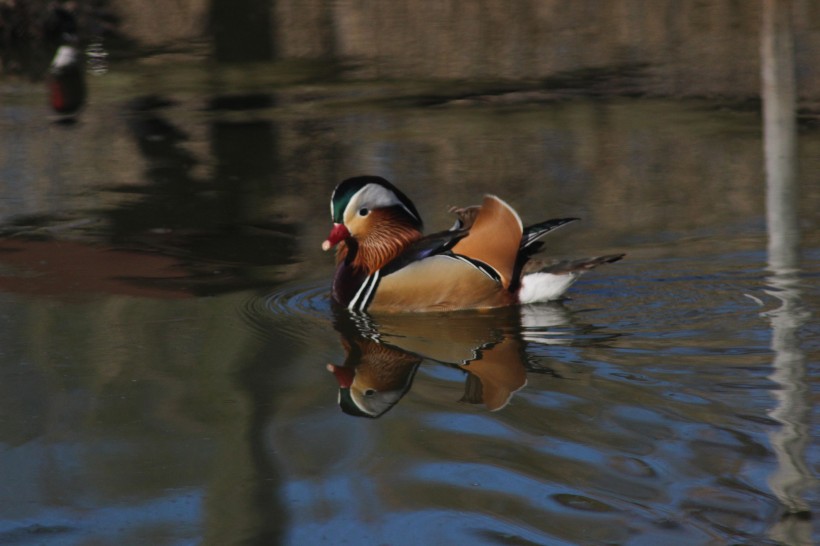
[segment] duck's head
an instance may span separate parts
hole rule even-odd
[[[420,232],[422,228],[422,220],[414,205],[406,195],[386,180],[377,176],[359,176],[344,180],[335,189],[331,197],[330,209],[333,226],[329,235],[322,245],[323,250],[327,251],[342,241],[350,239],[362,240],[382,227],[397,225]]]
[[[394,387],[390,385],[386,388],[380,389],[364,374],[360,374],[353,368],[347,368],[328,364],[327,368],[336,378],[339,384],[338,403],[345,413],[355,416],[377,418],[393,407],[406,393],[410,387],[417,366],[407,369],[408,374],[404,382]]]

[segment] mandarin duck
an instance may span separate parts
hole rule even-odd
[[[47,80],[49,92],[50,105],[57,114],[68,116],[76,114],[84,104],[86,99],[86,90],[84,70],[82,62],[82,54],[75,42],[67,42],[58,48],[51,63]]]
[[[59,115],[68,117],[76,114],[86,101],[86,89],[83,56],[78,33],[79,27],[77,19],[78,7],[77,2],[66,2],[52,5],[43,24],[43,36],[47,42],[57,47],[49,69],[47,80],[51,107]]]
[[[333,226],[322,247],[325,252],[335,246],[337,266],[332,285],[332,298],[335,303],[355,311],[389,312],[448,311],[463,309],[479,309],[556,300],[560,298],[582,273],[599,265],[620,260],[625,254],[615,254],[546,265],[530,258],[542,245],[540,237],[578,218],[558,218],[524,227],[519,216],[511,206],[493,194],[485,196],[481,205],[451,210],[458,217],[452,229],[424,236],[421,216],[409,198],[389,181],[377,176],[359,176],[342,181],[332,193],[330,207]]]

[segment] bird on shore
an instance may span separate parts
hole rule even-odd
[[[543,244],[539,239],[546,234],[578,218],[552,219],[524,227],[519,216],[511,206],[494,195],[486,195],[480,205],[450,210],[458,217],[452,229],[424,236],[422,218],[411,200],[393,184],[378,176],[359,176],[344,180],[334,190],[331,197],[332,230],[321,246],[326,251],[336,246],[337,266],[332,285],[332,298],[335,303],[354,311],[391,312],[448,311],[467,309],[480,309],[558,300],[581,274],[602,264],[619,261],[625,254],[615,254],[549,264],[532,258]]]

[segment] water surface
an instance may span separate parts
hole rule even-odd
[[[123,60],[102,76],[89,78],[89,103],[74,125],[49,120],[40,83],[13,79],[0,84],[0,312],[0,468],[0,542],[11,544],[810,544],[820,538],[808,515],[818,511],[817,379],[820,249],[817,133],[801,132],[797,154],[799,262],[789,269],[769,267],[761,115],[755,110],[728,108],[724,101],[583,97],[503,101],[465,100],[464,84],[325,81],[326,66],[279,63],[223,65]],[[327,298],[333,259],[318,248],[329,228],[329,193],[340,179],[360,173],[381,174],[398,184],[415,201],[430,231],[451,225],[447,207],[475,203],[486,191],[498,194],[517,208],[526,222],[576,215],[584,221],[549,235],[548,251],[559,258],[626,252],[626,259],[585,275],[564,302],[488,312],[405,317],[352,317],[334,312]],[[374,369],[390,369],[369,412],[348,403],[332,366],[355,369],[360,379]]]

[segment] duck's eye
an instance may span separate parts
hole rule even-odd
[[[376,393],[377,392],[373,389],[367,389],[363,392],[366,397],[370,397],[375,395]]]
[[[370,211],[369,210],[368,208],[364,207],[358,211],[358,214],[363,217],[368,215]]]

